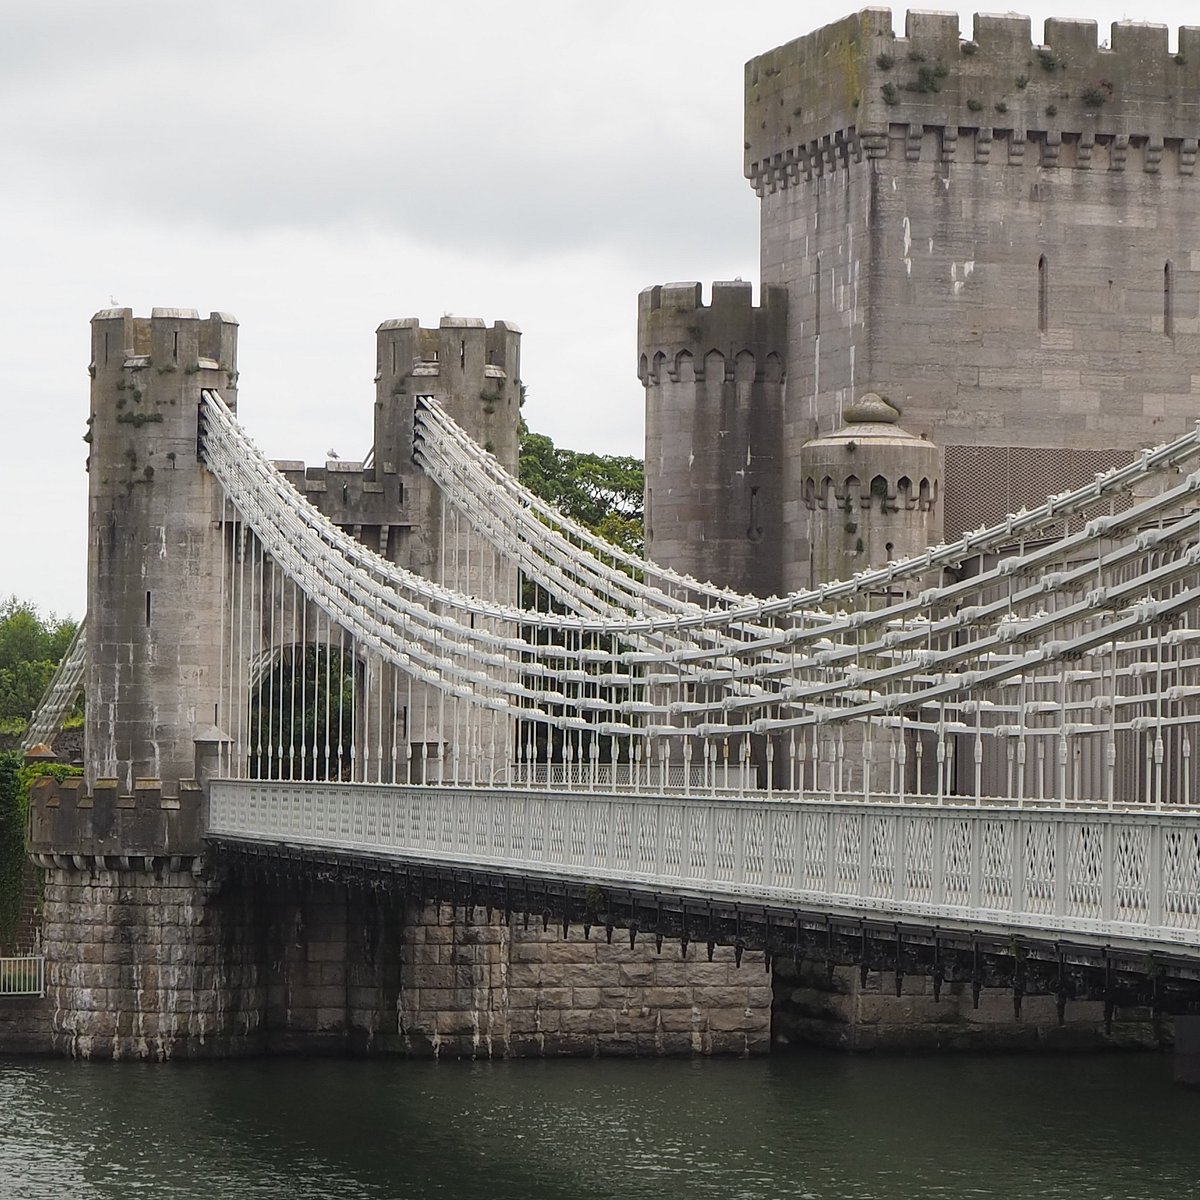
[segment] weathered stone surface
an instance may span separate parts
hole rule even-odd
[[[473,1028],[487,1027],[489,1038],[477,1037],[470,1042],[470,1055],[758,1053],[768,1049],[771,991],[765,986],[761,955],[746,954],[742,968],[734,967],[732,951],[722,952],[712,964],[690,947],[687,960],[680,960],[678,944],[665,943],[661,957],[647,938],[630,947],[627,937],[583,939],[575,931],[564,940],[559,929],[542,930],[539,923],[495,924],[481,937],[483,926],[458,924],[448,909],[411,913],[403,935],[404,959],[399,1006],[401,1030],[407,1049],[414,1054],[457,1055],[464,1053],[461,1032],[465,1011]],[[472,930],[471,942],[484,953],[470,964],[451,992],[422,985],[431,969],[417,963],[417,952],[434,936],[458,951],[464,944],[452,932]],[[715,1042],[708,1033],[710,1028],[724,1036]]]
[[[1171,1021],[1154,1022],[1149,1012],[1132,1009],[1116,1011],[1111,1030],[1106,1028],[1102,1001],[1068,1001],[1060,1027],[1055,996],[1025,995],[1017,1017],[1011,992],[984,987],[975,1008],[970,987],[957,983],[944,985],[939,1000],[933,998],[932,981],[923,976],[904,976],[902,994],[896,997],[893,973],[870,972],[864,984],[857,969],[838,968],[830,980],[824,967],[812,969],[777,960],[772,1035],[777,1044],[812,1043],[859,1051],[884,1049],[961,1050],[996,1049],[1090,1049],[1120,1047],[1158,1048],[1171,1042]]]

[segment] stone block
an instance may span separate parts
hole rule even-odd
[[[747,1033],[769,1031],[770,1013],[741,1008],[714,1009],[707,1014],[707,1027],[714,1032],[734,1032]]]
[[[617,972],[617,983],[622,986],[646,986],[656,981],[655,976],[657,965],[653,962],[644,962],[642,963],[627,963],[618,965]]]
[[[510,988],[508,995],[508,1004],[511,1009],[524,1008],[535,1008],[539,1006],[540,1000],[540,989],[532,988]]]
[[[574,1008],[566,1009],[559,1013],[559,1027],[562,1032],[583,1034],[592,1032],[592,1009]]]
[[[716,1056],[735,1056],[744,1057],[748,1055],[748,1041],[747,1036],[744,1032],[724,1031],[713,1031],[705,1036],[703,1044],[705,1053]]]
[[[715,987],[705,986],[692,989],[692,995],[695,1006],[702,1009],[733,1008],[748,1008],[748,988],[733,986]]]
[[[628,1032],[637,1035],[653,1034],[656,1030],[660,1028],[659,1015],[655,1012],[643,1009],[626,1012],[621,1011],[614,1013],[614,1026],[620,1032]]]
[[[589,1031],[596,1034],[607,1033],[612,1034],[616,1028],[616,1021],[613,1013],[609,1010],[598,1008],[587,1011]]]
[[[654,982],[656,986],[686,986],[708,985],[723,986],[729,981],[730,973],[734,969],[731,963],[716,961],[709,963],[703,957],[698,961],[667,960],[664,955],[664,959],[654,963]]]
[[[470,1014],[456,1011],[440,1011],[433,1014],[433,1028],[438,1035],[448,1035],[465,1034],[473,1036],[475,1031],[475,1024]]]
[[[664,987],[657,986],[645,989],[642,998],[644,1003],[655,1009],[678,1008],[691,1008],[693,1004],[693,989],[686,987]]]
[[[632,1035],[615,1033],[596,1037],[595,1049],[598,1054],[605,1057],[629,1057],[636,1056],[638,1049],[637,1039]]]
[[[688,1033],[702,1029],[706,1024],[706,1015],[699,1009],[689,1007],[687,1008],[669,1008],[656,1010],[656,1017],[660,1028],[665,1032],[678,1033]]]
[[[342,941],[310,941],[306,948],[306,957],[309,962],[339,962],[344,961],[346,954],[346,944]]]
[[[637,1041],[640,1053],[676,1056],[688,1056],[700,1050],[699,1040],[690,1033],[661,1031],[653,1035],[639,1035]]]

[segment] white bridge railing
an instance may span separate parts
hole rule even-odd
[[[695,797],[259,781],[214,781],[210,786],[209,832],[215,836],[535,874],[744,902],[754,900],[835,913],[1014,934],[1064,936],[1141,949],[1200,955],[1200,811],[1085,810],[939,806],[815,800],[718,800]]]
[[[43,996],[45,992],[45,957],[38,955],[27,955],[23,956],[0,957],[0,997],[11,996]]]

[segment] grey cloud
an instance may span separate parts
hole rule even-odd
[[[406,5],[390,8],[374,39],[363,40],[365,19],[332,29],[306,8],[306,20],[266,39],[225,38],[221,21],[197,50],[190,40],[148,38],[146,5],[126,4],[123,11],[138,35],[113,41],[110,26],[93,55],[52,64],[37,90],[11,78],[0,121],[13,169],[6,185],[80,194],[115,213],[160,221],[250,229],[364,225],[407,233],[438,244],[520,254],[607,243],[636,252],[651,244],[684,245],[732,217],[738,169],[735,80],[722,104],[703,86],[689,96],[641,67],[639,47],[611,37],[590,47],[588,21],[540,27],[527,15],[475,29],[446,15],[417,22]],[[714,139],[715,113],[725,128]]]

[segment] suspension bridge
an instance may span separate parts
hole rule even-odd
[[[429,396],[415,401],[413,456],[443,497],[441,580],[399,567],[329,521],[257,450],[215,388],[200,392],[199,456],[223,494],[217,767],[208,783],[207,835],[219,846],[290,847],[376,863],[391,860],[739,905],[1142,951],[1200,963],[1200,803],[1191,755],[1200,714],[1200,431],[1187,434],[1080,488],[918,556],[787,597],[752,598],[677,574],[607,544],[524,489]],[[62,663],[28,738],[48,741],[81,687],[87,655],[85,630]]]

